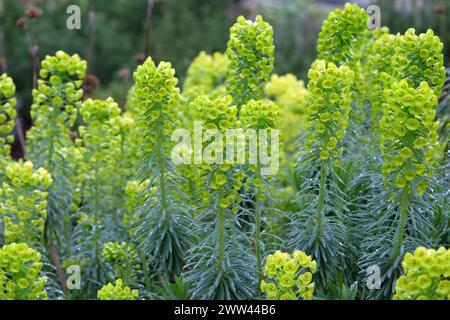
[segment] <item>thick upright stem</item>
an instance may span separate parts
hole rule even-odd
[[[217,213],[217,243],[218,257],[218,261],[219,267],[222,267],[222,263],[225,257],[225,241],[224,237],[225,229],[225,220],[223,208],[220,206],[220,202],[222,199],[222,192],[220,189],[218,192]]]
[[[410,192],[410,187],[409,182],[403,189],[403,191],[400,204],[399,213],[399,220],[396,238],[395,257],[397,257],[400,253],[402,245],[404,238],[408,216],[408,212]]]
[[[143,251],[139,248],[137,249],[138,255],[142,265],[142,269],[144,277],[144,282],[146,290],[149,291],[151,290],[151,282],[150,271],[148,265],[147,258]]]
[[[167,189],[165,171],[165,166],[164,151],[162,147],[160,146],[158,153],[159,176],[160,188],[160,196],[161,212],[164,216],[164,221],[166,225],[169,223],[170,219],[170,213],[167,209]]]
[[[261,193],[260,188],[256,188],[255,212],[255,232],[254,236],[255,246],[255,252],[257,267],[258,276],[259,284],[263,280],[262,263],[261,237],[261,222],[262,206],[262,202],[260,198]],[[256,178],[261,180],[261,169],[259,164],[257,167]]]
[[[323,161],[321,165],[320,176],[319,195],[319,199],[317,209],[317,214],[316,218],[317,226],[317,232],[316,241],[319,240],[323,230],[323,226],[322,222],[323,218],[323,211],[325,200],[325,192],[327,179],[326,174],[325,165]]]
[[[98,171],[99,169],[98,160],[95,161],[95,165],[94,180],[95,178],[94,187],[94,219],[95,227],[94,238],[95,252],[95,256],[97,271],[96,270],[97,281],[100,277],[99,271],[100,265],[100,253],[101,255],[100,246],[100,223],[99,208],[98,204],[99,200],[99,178]]]

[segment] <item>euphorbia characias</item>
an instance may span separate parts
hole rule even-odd
[[[34,125],[27,135],[30,145],[29,156],[36,165],[42,165],[52,172],[51,169],[58,158],[53,154],[58,152],[60,148],[70,146],[70,128],[76,119],[79,105],[83,95],[82,86],[86,68],[86,62],[77,55],[70,56],[62,51],[58,51],[55,56],[47,56],[41,63],[42,67],[37,88],[33,90],[33,104],[31,108],[31,115],[34,120]]]
[[[105,262],[109,264],[113,270],[115,278],[121,278],[125,285],[129,285],[137,280],[137,276],[136,272],[140,269],[140,266],[137,259],[137,255],[135,251],[134,245],[124,242],[119,243],[117,241],[113,242],[108,242],[103,245],[102,256]]]
[[[171,133],[180,126],[179,113],[179,104],[180,91],[177,85],[178,81],[175,76],[175,72],[170,63],[160,62],[157,67],[152,59],[148,58],[143,64],[139,66],[134,74],[135,85],[132,99],[133,109],[133,115],[137,121],[137,126],[141,132],[142,141],[141,158],[139,165],[138,177],[142,180],[148,179],[145,193],[141,193],[139,202],[143,203],[138,209],[138,218],[146,222],[136,228],[134,240],[145,252],[149,258],[149,262],[158,272],[176,274],[181,271],[183,262],[189,244],[189,211],[183,204],[183,199],[179,192],[179,178],[175,173],[171,157],[171,150],[175,143],[171,141]],[[150,192],[156,188],[156,192]]]
[[[382,171],[385,181],[385,185],[395,206],[386,210],[393,210],[394,214],[381,213],[379,220],[392,216],[387,227],[381,236],[380,231],[375,225],[369,224],[369,233],[382,238],[386,237],[391,246],[383,263],[382,270],[392,270],[385,276],[383,289],[385,293],[391,293],[398,273],[400,260],[406,250],[411,247],[412,239],[419,239],[423,241],[430,238],[431,231],[428,223],[422,224],[420,233],[416,233],[411,227],[420,219],[431,219],[428,207],[423,207],[418,199],[424,195],[440,157],[439,153],[437,131],[438,125],[435,119],[437,99],[432,88],[424,80],[417,88],[411,87],[406,79],[392,83],[389,89],[384,89],[386,103],[383,104],[383,116],[380,122],[380,147],[384,160]],[[381,258],[378,253],[379,249],[368,255],[373,258],[366,263],[372,264]]]
[[[59,240],[68,242],[67,225],[69,212],[67,208],[72,207],[73,199],[71,192],[72,188],[69,177],[74,174],[67,163],[73,160],[67,157],[68,153],[64,151],[74,145],[71,139],[71,128],[77,117],[79,105],[83,96],[82,86],[87,64],[76,54],[71,56],[62,51],[58,51],[55,56],[48,56],[41,62],[40,78],[37,84],[37,88],[32,91],[33,103],[31,107],[31,115],[34,120],[34,125],[27,133],[27,144],[26,157],[32,161],[34,165],[44,167],[52,176],[55,182],[49,190],[48,209],[48,222],[46,226],[47,239],[50,243],[56,236]]]
[[[393,204],[372,217],[377,220],[376,224],[368,223],[366,232],[372,234],[365,245],[370,253],[363,258],[364,266],[375,263],[380,264],[383,274],[381,295],[390,295],[394,289],[394,282],[400,273],[399,266],[401,258],[405,251],[413,249],[413,244],[435,245],[437,240],[432,236],[434,232],[433,220],[437,218],[430,205],[425,203],[424,199],[430,198],[426,191],[438,171],[439,164],[443,156],[438,140],[438,123],[436,119],[436,109],[445,74],[444,72],[441,43],[431,30],[424,34],[416,35],[414,29],[409,29],[404,35],[388,36],[383,53],[385,58],[392,62],[390,66],[383,67],[386,73],[383,77],[383,94],[380,103],[382,114],[379,124],[380,149],[384,160],[382,171],[385,187]],[[389,243],[389,248],[383,256],[379,254],[381,247]],[[375,225],[386,223],[386,228],[382,232]],[[373,242],[373,237],[379,238],[379,242]],[[417,221],[421,221],[421,227],[416,226]],[[420,232],[416,232],[416,228],[420,228]],[[371,58],[376,62],[381,60]],[[430,187],[430,193],[434,193]],[[381,43],[376,44],[382,47]]]
[[[282,141],[282,145],[284,153],[282,156],[282,160],[289,161],[289,156],[296,152],[296,147],[295,142],[300,134],[306,128],[306,102],[307,90],[305,87],[303,80],[298,80],[296,76],[292,74],[287,74],[281,76],[274,74],[266,85],[264,90],[266,95],[280,107],[280,116],[283,120],[281,123]]]
[[[412,28],[404,34],[391,35],[387,28],[367,30],[368,14],[355,4],[346,4],[344,8],[332,11],[323,25],[318,40],[318,58],[308,71],[308,89],[294,74],[274,75],[273,28],[258,15],[253,22],[240,16],[231,29],[226,53],[200,53],[189,67],[181,95],[172,64],[148,59],[134,72],[135,83],[122,110],[113,99],[82,101],[86,63],[78,56],[59,52],[44,59],[33,98],[32,115],[34,124],[28,133],[26,159],[15,162],[9,157],[14,123],[15,85],[5,73],[0,78],[0,243],[0,299],[38,299],[53,298],[111,299],[166,298],[221,299],[310,299],[315,298],[346,299],[388,298],[403,299],[449,299],[448,249],[438,247],[448,243],[448,155],[442,152],[446,143],[446,98],[436,107],[444,78],[442,44],[431,30],[417,36]],[[65,277],[78,268],[81,273],[81,289],[64,292]],[[352,121],[363,119],[371,107],[373,123]],[[368,284],[373,277],[380,286],[372,290]],[[278,151],[277,137],[283,145]],[[293,254],[275,250],[285,248]]]
[[[317,60],[312,66],[308,73],[309,81],[308,85],[307,106],[307,134],[305,144],[306,151],[319,155],[321,160],[325,162],[337,159],[342,151],[339,147],[339,144],[345,136],[350,111],[351,97],[350,91],[354,75],[352,71],[346,66],[337,67],[334,63],[328,63],[323,60]]]
[[[44,288],[48,279],[44,276],[40,276],[43,265],[40,253],[24,243],[12,243],[3,246],[0,250],[0,300],[47,300],[47,293]]]
[[[404,274],[397,279],[395,286],[395,293],[393,297],[394,300],[450,300],[450,250],[443,247],[436,249],[427,249],[423,247],[417,247],[413,253],[409,252],[406,253],[402,262],[402,266]]]
[[[12,135],[12,131],[14,127],[14,120],[16,116],[16,112],[14,108],[16,104],[16,100],[14,96],[16,88],[14,83],[12,79],[5,74],[0,75],[0,164],[2,167],[6,165],[10,156],[11,149],[10,144],[14,141],[14,136]]]
[[[435,121],[437,98],[427,82],[423,81],[417,89],[409,86],[406,79],[392,84],[390,88],[385,90],[385,96],[386,102],[383,106],[383,116],[380,121],[380,148],[384,157],[383,174],[389,184],[401,189],[415,190],[420,196],[424,193],[428,184],[426,177],[430,176],[439,159],[438,150],[438,137],[437,133],[438,123]]]
[[[255,164],[250,166],[248,173],[254,192],[254,217],[255,229],[253,237],[255,246],[256,266],[260,282],[263,274],[262,267],[262,263],[263,251],[261,235],[261,228],[263,209],[266,196],[268,180],[262,171],[262,167],[267,165],[268,155],[279,157],[279,151],[277,148],[269,149],[269,137],[274,138],[271,134],[271,130],[279,131],[281,119],[278,105],[270,101],[256,100],[250,100],[240,109],[240,122],[244,130],[251,129],[258,131],[257,146],[256,150],[250,151],[256,154],[257,160]],[[266,131],[266,135],[261,134],[262,131]],[[274,175],[276,172],[272,172]]]
[[[374,130],[378,130],[379,121],[382,114],[382,106],[385,101],[384,98],[383,90],[388,87],[394,79],[393,74],[392,59],[393,61],[396,49],[396,44],[400,36],[391,34],[384,34],[370,43],[368,48],[366,49],[368,54],[367,61],[365,65],[365,75],[368,87],[371,89],[367,91],[367,98],[370,102],[371,106],[371,117],[372,127]]]
[[[342,153],[342,141],[345,135],[349,116],[351,100],[351,88],[354,76],[353,72],[345,65],[338,67],[333,63],[328,63],[323,60],[316,60],[308,73],[309,80],[306,107],[307,125],[305,143],[297,164],[297,170],[306,182],[303,186],[305,201],[311,201],[306,210],[298,215],[293,213],[293,228],[287,243],[291,248],[301,248],[312,255],[318,262],[321,280],[324,280],[344,253],[345,242],[343,238],[345,233],[340,216],[344,213],[336,211],[331,201],[338,198],[331,195],[332,189],[334,167],[339,165],[339,158]]]
[[[415,88],[419,87],[422,81],[426,81],[433,91],[438,97],[441,93],[441,89],[445,80],[445,70],[442,52],[443,48],[443,44],[438,37],[434,35],[433,31],[429,28],[427,32],[416,35],[414,28],[409,28],[404,35],[399,37],[396,48],[396,54],[392,57],[393,77],[399,80],[406,79],[409,85]]]
[[[236,263],[237,255],[239,244],[233,237],[238,237],[235,233],[236,214],[241,200],[239,192],[245,175],[238,171],[233,159],[226,159],[225,146],[226,131],[240,127],[237,118],[237,107],[232,104],[232,99],[229,95],[222,98],[211,99],[207,96],[200,96],[189,105],[193,110],[194,120],[201,121],[207,130],[204,137],[200,137],[203,142],[203,163],[197,165],[204,173],[209,194],[205,214],[211,217],[214,222],[214,229],[213,236],[207,234],[198,247],[194,247],[188,258],[186,278],[192,286],[193,295],[207,299],[214,298],[220,299],[245,297],[249,295],[248,280],[246,273],[238,276],[234,272],[233,267]],[[236,287],[237,281],[241,281],[240,285]],[[211,248],[206,251],[204,248]]]
[[[201,95],[207,95],[213,98],[219,97],[225,95],[225,82],[228,70],[228,59],[226,55],[219,52],[215,52],[210,55],[203,51],[198,54],[198,55],[192,62],[189,67],[183,87],[182,95],[191,101]]]
[[[48,188],[52,185],[53,181],[49,173],[44,168],[35,169],[32,163],[28,161],[11,163],[5,168],[5,178],[0,188],[0,218],[4,223],[3,237],[5,243],[22,242],[29,244],[38,243],[42,242],[45,220],[47,216],[47,204]]]
[[[344,10],[336,9],[329,14],[327,19],[323,22],[317,45],[318,58],[340,65],[344,64],[351,65],[357,60],[361,58],[358,51],[361,49],[368,33],[367,22],[369,17],[365,10],[361,8],[356,4],[346,3]]]
[[[311,300],[313,296],[315,285],[313,281],[313,275],[316,271],[317,266],[316,262],[308,255],[302,251],[296,250],[291,254],[277,250],[273,255],[268,255],[265,262],[264,271],[265,280],[260,281],[260,290],[265,293],[268,300],[297,300],[301,298],[303,300]]]
[[[104,286],[98,291],[97,296],[98,300],[136,300],[139,296],[139,291],[135,289],[132,289],[123,283],[122,279],[117,279],[114,284],[110,283]]]
[[[118,208],[114,206],[115,200],[119,195],[114,185],[117,180],[115,176],[118,172],[117,161],[120,155],[120,108],[111,97],[105,100],[96,100],[88,99],[81,104],[80,113],[85,123],[78,128],[80,138],[75,143],[79,146],[82,159],[78,172],[84,177],[81,186],[81,194],[82,204],[79,209],[79,213],[85,216],[85,219],[78,224],[75,230],[75,242],[83,249],[80,255],[90,257],[87,262],[91,264],[89,270],[93,271],[92,278],[100,282],[102,266],[101,245],[105,240],[119,236],[121,218],[118,214]],[[108,229],[103,227],[103,225],[116,226]]]
[[[261,99],[264,92],[264,85],[270,78],[274,63],[273,28],[258,15],[254,22],[247,20],[242,16],[238,17],[237,22],[230,28],[230,38],[228,42],[226,54],[229,60],[229,71],[227,79],[227,93],[233,97],[233,103],[239,107],[251,99]]]

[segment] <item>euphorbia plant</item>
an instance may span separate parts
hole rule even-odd
[[[264,275],[266,280],[260,281],[260,288],[263,293],[266,293],[266,298],[270,300],[297,300],[300,298],[303,300],[312,300],[315,287],[313,280],[313,275],[316,271],[317,267],[316,262],[308,255],[302,251],[296,250],[291,254],[277,250],[274,254],[267,256],[264,268]]]
[[[175,171],[171,156],[171,150],[174,144],[171,140],[171,134],[180,124],[178,117],[179,90],[174,70],[169,62],[161,62],[157,67],[152,59],[148,58],[134,73],[135,85],[132,99],[133,111],[143,142],[139,167],[138,176],[141,181],[149,179],[144,192],[140,193],[140,205],[138,209],[135,227],[135,236],[133,240],[146,254],[148,261],[157,272],[169,275],[177,274],[181,271],[190,240],[189,223],[189,210],[184,204],[183,196],[180,194],[179,179]]]
[[[392,205],[376,215],[377,222],[366,222],[369,236],[365,241],[369,254],[363,259],[365,267],[376,264],[382,269],[383,290],[379,291],[381,295],[389,296],[393,289],[394,282],[399,273],[399,267],[401,259],[405,251],[412,248],[416,244],[433,244],[431,221],[434,215],[427,211],[431,209],[420,200],[431,180],[435,168],[439,160],[439,154],[437,130],[438,124],[435,120],[435,109],[437,102],[437,98],[427,82],[423,81],[418,88],[410,87],[405,79],[392,84],[390,88],[385,90],[385,96],[386,102],[383,106],[383,116],[380,122],[380,147],[384,160],[382,171],[387,190],[391,196]],[[377,236],[377,242],[372,241]],[[420,224],[420,231],[416,228]],[[382,230],[378,225],[384,226]]]
[[[299,80],[294,74],[287,74],[281,76],[274,74],[266,85],[264,91],[267,96],[279,106],[280,112],[280,116],[283,121],[281,122],[282,140],[283,155],[281,160],[287,164],[290,162],[290,158],[296,152],[296,141],[301,133],[305,128],[306,124],[306,118],[305,114],[306,108],[306,100],[307,92],[303,80]]]
[[[263,97],[265,83],[270,79],[270,75],[273,69],[274,61],[273,28],[258,15],[254,22],[247,20],[242,16],[238,17],[237,22],[230,29],[230,38],[228,42],[226,54],[229,60],[229,71],[227,79],[227,93],[233,97],[233,103],[239,107],[251,99],[259,99]]]
[[[45,169],[41,168],[35,170],[32,163],[28,161],[24,163],[12,163],[6,167],[5,174],[5,178],[0,188],[0,217],[4,222],[3,238],[5,243],[22,242],[29,244],[38,243],[42,243],[45,220],[47,216],[47,204],[48,188],[52,185],[53,181],[50,175]]]
[[[16,116],[16,112],[14,108],[16,103],[16,99],[14,98],[15,90],[15,85],[12,79],[5,74],[0,75],[0,164],[2,167],[6,165],[10,157],[11,148],[10,145],[14,140],[14,136],[11,134],[14,127],[14,120]]]
[[[48,278],[40,275],[43,265],[40,253],[30,247],[24,243],[11,243],[0,248],[0,300],[47,300],[47,294],[45,287]]]
[[[255,163],[251,165],[247,171],[250,180],[249,182],[252,186],[254,202],[254,233],[253,237],[255,249],[256,263],[256,268],[260,282],[263,275],[262,265],[263,249],[261,236],[263,207],[264,207],[266,196],[268,189],[268,175],[271,179],[273,175],[275,175],[278,168],[272,168],[273,163],[268,163],[268,159],[279,158],[279,143],[280,113],[278,105],[269,101],[259,101],[251,100],[241,107],[240,114],[240,120],[243,130],[254,129],[256,134],[256,149],[248,151],[257,154],[252,154],[256,159]],[[270,148],[273,142],[275,146],[274,150]],[[270,172],[263,172],[266,165],[266,169]],[[276,131],[273,136],[272,131]],[[270,140],[276,139],[275,142]]]
[[[80,218],[74,232],[74,240],[78,248],[77,256],[90,266],[85,266],[88,271],[83,274],[90,280],[101,281],[105,277],[102,266],[102,243],[121,236],[120,229],[121,219],[118,215],[119,209],[114,206],[115,200],[119,195],[115,186],[117,169],[117,160],[120,155],[120,109],[111,97],[105,100],[96,100],[88,99],[80,106],[80,113],[86,123],[79,127],[80,138],[75,143],[80,146],[82,161],[79,168],[79,173],[82,178],[81,191],[82,204],[79,209]],[[111,226],[111,228],[105,228],[101,226]]]
[[[252,258],[243,246],[243,241],[249,241],[237,228],[239,224],[239,210],[240,196],[238,191],[241,189],[244,176],[234,163],[234,159],[226,159],[225,146],[225,137],[228,129],[238,129],[237,112],[237,107],[231,104],[232,98],[228,96],[221,98],[211,99],[207,96],[200,96],[191,103],[195,115],[194,120],[202,121],[206,129],[215,130],[211,134],[205,133],[205,138],[201,137],[203,154],[203,162],[198,165],[204,173],[209,195],[208,203],[198,218],[200,225],[198,230],[204,238],[199,244],[192,249],[187,261],[187,271],[185,278],[192,287],[192,295],[205,299],[236,299],[249,297],[251,293],[251,286],[255,283],[253,270],[249,266]],[[214,228],[214,232],[210,233],[211,227]],[[208,230],[205,235],[204,230]]]
[[[297,168],[303,184],[299,194],[300,200],[305,204],[302,211],[292,215],[292,227],[287,243],[293,249],[301,249],[311,254],[318,263],[321,280],[325,280],[343,257],[345,244],[345,227],[342,222],[342,212],[332,203],[340,198],[334,194],[334,167],[340,163],[338,159],[342,152],[342,141],[345,135],[350,110],[351,98],[350,90],[353,82],[353,72],[346,66],[337,67],[334,63],[328,63],[323,60],[317,60],[312,66],[308,73],[309,80],[306,106],[307,122],[306,136],[303,149],[298,162]]]
[[[97,296],[99,300],[136,300],[139,296],[139,291],[135,289],[131,289],[131,288],[123,284],[122,279],[117,279],[114,284],[110,283],[104,286],[98,291]]]
[[[413,254],[409,252],[406,253],[402,262],[402,266],[404,274],[397,279],[395,286],[395,293],[393,297],[394,300],[450,300],[450,267],[450,249],[446,249],[443,246],[436,250],[419,247],[415,249]]]
[[[359,123],[364,118],[363,107],[363,101],[366,89],[365,87],[361,62],[364,57],[365,53],[363,49],[365,44],[368,40],[371,31],[367,28],[369,17],[366,11],[355,4],[346,3],[344,9],[336,9],[329,14],[327,19],[323,22],[321,30],[319,34],[317,45],[318,58],[335,64],[338,66],[347,65],[353,71],[355,80],[352,86],[352,97],[355,103],[354,110],[351,114],[352,119]]]
[[[201,95],[207,95],[213,98],[223,96],[225,93],[225,82],[228,70],[228,60],[227,56],[219,52],[216,52],[211,55],[209,55],[203,51],[198,54],[198,55],[192,62],[189,67],[183,87],[182,95],[191,101]]]
[[[371,292],[378,297],[388,297],[392,294],[395,280],[400,273],[399,264],[405,252],[419,246],[437,246],[440,238],[441,227],[446,221],[440,212],[445,209],[433,193],[438,189],[440,182],[435,179],[442,153],[438,140],[438,123],[435,118],[438,99],[436,94],[440,92],[445,76],[442,54],[442,44],[430,29],[426,34],[415,35],[414,29],[409,29],[405,34],[387,38],[391,41],[386,43],[387,49],[383,50],[384,55],[391,55],[393,50],[392,61],[391,67],[387,68],[382,99],[382,116],[379,122],[380,138],[380,148],[384,162],[381,169],[384,177],[385,190],[374,196],[370,203],[371,208],[364,217],[365,231],[369,235],[363,242],[365,254],[361,259],[361,265],[365,268],[377,264],[382,271],[382,290]]]
[[[115,279],[119,278],[122,279],[125,285],[130,285],[137,282],[137,273],[140,268],[137,255],[134,248],[134,245],[123,242],[119,244],[116,240],[115,242],[109,242],[104,244],[102,252],[102,256],[105,262],[109,265],[112,270]]]
[[[72,194],[72,186],[69,177],[74,174],[68,164],[71,160],[63,150],[72,146],[71,129],[77,116],[78,107],[83,96],[82,86],[87,63],[77,55],[70,56],[62,51],[58,51],[55,56],[47,56],[42,62],[37,88],[33,90],[33,103],[31,107],[31,115],[34,120],[34,124],[27,134],[28,149],[26,155],[36,166],[45,168],[52,176],[55,182],[49,190],[48,215],[46,226],[46,240],[56,239],[62,242],[68,242],[67,235],[67,216],[73,201]]]

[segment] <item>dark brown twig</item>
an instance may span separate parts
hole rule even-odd
[[[61,265],[56,246],[54,245],[53,241],[50,241],[49,244],[49,249],[48,247],[50,257],[55,267],[57,277],[63,291],[65,295],[66,294],[68,293],[68,289],[65,276],[63,271]]]

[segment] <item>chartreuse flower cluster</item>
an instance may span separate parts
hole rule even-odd
[[[28,161],[26,162],[12,163],[6,167],[5,174],[5,179],[0,188],[0,218],[3,218],[4,224],[4,230],[3,235],[5,243],[20,242],[24,242],[28,243],[42,241],[42,237],[44,229],[45,220],[47,216],[47,191],[53,181],[50,175],[45,169],[41,168],[35,170],[32,163]]]
[[[86,71],[86,61],[80,59],[77,54],[70,56],[62,51],[58,51],[55,56],[47,56],[41,63],[42,68],[40,72],[40,77],[37,88],[33,90],[33,103],[31,107],[31,115],[34,119],[34,125],[27,135],[27,139],[31,142],[31,149],[33,157],[41,160],[37,164],[42,165],[52,156],[48,155],[60,144],[67,146],[70,142],[70,132],[69,127],[73,125],[76,119],[80,102],[83,96],[83,92],[82,88],[84,76]],[[41,153],[42,149],[47,155],[43,160]],[[38,143],[43,143],[45,146],[37,147]],[[55,139],[48,139],[53,136]],[[42,140],[50,140],[45,142]]]
[[[43,265],[41,261],[41,254],[24,243],[11,243],[0,248],[0,300],[47,300],[47,294],[44,288],[48,279],[44,276],[40,277],[40,273]]]
[[[117,162],[120,156],[120,135],[121,125],[120,108],[111,97],[104,100],[87,99],[80,107],[80,113],[84,121],[78,128],[79,136],[75,143],[80,154],[81,160],[77,162],[77,172],[82,178],[79,183],[81,203],[78,209],[79,219],[74,234],[75,236],[73,240],[79,248],[77,257],[87,264],[83,268],[93,271],[91,276],[94,281],[99,281],[104,270],[101,265],[101,248],[105,233],[115,237],[115,232],[119,233],[118,229],[121,223],[120,210],[118,200],[121,196],[121,188],[116,185],[117,177],[121,172]],[[101,227],[103,225],[110,225],[108,229]],[[85,281],[89,287],[92,283]]]
[[[288,74],[281,76],[274,74],[266,85],[264,90],[266,95],[280,107],[280,112],[283,119],[281,127],[283,133],[282,137],[284,153],[291,154],[295,151],[295,141],[298,137],[300,133],[305,127],[305,118],[307,90],[302,80],[298,80],[296,76],[292,74]]]
[[[376,127],[382,112],[382,104],[385,102],[383,92],[384,88],[388,88],[392,82],[407,79],[409,87],[418,88],[422,81],[426,81],[436,95],[439,96],[445,79],[445,71],[442,52],[443,45],[437,36],[435,36],[432,30],[416,35],[414,29],[411,28],[406,31],[404,35],[381,34],[376,40],[371,43],[367,51],[368,56],[365,73],[370,89],[368,92],[368,99],[371,103],[373,123]]]
[[[116,242],[108,242],[103,245],[102,256],[105,262],[109,263],[113,268],[115,273],[115,277],[123,279],[125,284],[129,284],[132,279],[136,280],[136,271],[140,269],[140,266],[137,262],[137,255],[133,244],[129,244],[125,242],[118,243],[120,242],[114,241]]]
[[[450,249],[446,249],[442,246],[437,250],[420,247],[414,251],[414,254],[406,253],[402,265],[404,274],[397,279],[396,286],[396,292],[393,297],[394,300],[450,300]]]
[[[202,50],[193,61],[189,67],[183,87],[183,96],[187,98],[191,101],[200,95],[207,95],[212,98],[224,96],[226,91],[225,86],[225,82],[228,70],[228,60],[227,56],[219,52],[214,52],[211,56]]]
[[[204,194],[207,198],[215,197],[220,193],[219,202],[219,206],[224,209],[232,206],[241,200],[237,191],[240,190],[244,178],[242,174],[236,173],[233,169],[233,165],[227,161],[225,152],[226,142],[226,131],[229,129],[235,129],[239,128],[239,123],[237,119],[237,107],[232,105],[232,99],[229,95],[221,98],[212,99],[204,95],[195,99],[189,107],[193,109],[194,119],[198,121],[202,121],[205,129],[217,130],[217,133],[221,134],[222,143],[214,141],[210,136],[211,140],[204,143],[203,162],[199,165],[200,169],[208,174],[207,185],[216,192]],[[212,152],[206,152],[207,148]],[[209,202],[206,198],[204,202]]]
[[[14,120],[16,116],[16,112],[14,108],[16,104],[16,99],[14,98],[15,90],[15,85],[12,79],[5,74],[0,75],[0,164],[1,166],[5,165],[10,156],[11,147],[10,146],[14,139],[14,136],[11,134],[14,127]]]
[[[83,146],[85,155],[88,156],[86,160],[92,163],[101,162],[103,166],[107,165],[108,169],[114,167],[114,162],[120,148],[120,140],[119,135],[121,128],[120,113],[120,109],[118,105],[111,97],[105,100],[98,100],[88,99],[80,106],[80,112],[86,124],[79,127],[80,140],[76,143]]]
[[[437,98],[427,82],[423,81],[418,88],[410,87],[406,79],[392,84],[390,88],[385,90],[385,96],[386,102],[383,106],[383,116],[380,122],[380,148],[385,160],[382,170],[387,182],[393,181],[396,188],[403,188],[408,184],[414,183],[418,194],[423,194],[427,187],[427,181],[423,178],[430,176],[439,158],[437,150],[438,138],[437,132],[438,124],[435,120]]]
[[[365,58],[364,50],[364,46],[368,41],[371,32],[367,27],[369,17],[365,10],[361,8],[356,4],[346,3],[344,10],[336,9],[330,13],[327,19],[323,22],[317,45],[318,58],[335,64],[338,66],[346,65],[353,71],[355,80],[352,85],[352,100],[356,102],[355,107],[359,107],[350,114],[355,121],[359,123],[365,118],[363,107],[363,103],[366,90],[364,75],[361,61]]]
[[[342,153],[342,149],[338,147],[340,142],[344,138],[349,116],[351,100],[351,93],[350,91],[353,80],[353,72],[346,66],[337,67],[334,63],[328,63],[323,60],[317,60],[313,64],[308,73],[309,81],[308,85],[307,108],[307,123],[308,127],[305,145],[306,150],[316,152],[322,160],[336,159]]]
[[[174,77],[175,71],[169,62],[160,62],[157,67],[151,58],[148,58],[134,73],[135,86],[133,96],[133,102],[136,114],[134,115],[138,122],[137,124],[140,129],[146,142],[142,147],[145,154],[154,154],[156,150],[160,150],[162,154],[169,157],[172,145],[171,138],[172,131],[179,126],[178,114],[179,88],[176,87],[178,80]]]
[[[367,98],[371,105],[371,117],[373,126],[377,129],[379,120],[382,114],[382,106],[385,102],[383,90],[389,87],[394,80],[392,62],[396,53],[397,43],[400,35],[384,34],[378,38],[371,42],[367,50],[367,63],[364,65],[365,69],[365,76],[367,80],[367,84],[370,90],[367,90]]]
[[[160,62],[157,67],[152,59],[148,58],[134,73],[135,85],[132,98],[133,112],[142,143],[140,147],[140,159],[138,177],[142,181],[148,179],[149,181],[145,192],[141,194],[142,205],[137,209],[137,214],[143,223],[136,228],[134,238],[145,251],[149,264],[153,264],[160,272],[179,274],[187,249],[188,237],[189,212],[181,208],[185,203],[185,197],[181,196],[180,177],[177,173],[171,156],[175,142],[171,140],[173,131],[181,127],[180,115],[181,111],[179,104],[180,91],[177,85],[178,80],[175,76],[175,72],[170,63]],[[156,186],[155,192],[150,191]]]
[[[317,48],[318,54],[318,58],[334,63],[338,65],[345,64],[350,64],[360,58],[359,51],[365,40],[368,32],[367,24],[369,17],[365,10],[361,8],[356,4],[346,3],[344,10],[336,9],[330,13],[327,19],[323,22],[321,31],[319,34]]]
[[[394,55],[392,61],[393,75],[397,80],[407,79],[409,85],[415,88],[419,87],[422,81],[426,81],[433,90],[436,95],[440,96],[442,87],[446,78],[442,52],[443,48],[443,44],[438,37],[434,35],[433,31],[430,29],[425,33],[416,36],[414,28],[409,28],[403,36],[398,37],[396,48],[396,55]]]
[[[257,134],[261,133],[262,130],[266,130],[267,134],[267,139],[271,138],[271,132],[273,129],[278,130],[280,129],[281,117],[279,106],[274,102],[261,100],[251,100],[244,105],[243,105],[240,111],[240,121],[241,125],[244,130],[251,129],[256,130]],[[262,183],[261,170],[261,166],[267,165],[261,157],[261,152],[257,152],[257,158],[256,165],[251,165],[249,169],[256,173],[252,182],[254,186],[264,192],[265,188]],[[257,150],[261,150],[269,155],[273,153],[278,156],[278,150],[271,150],[269,141],[264,141],[264,143],[258,138]],[[264,194],[261,192],[259,200],[264,200]]]
[[[97,296],[99,300],[136,300],[139,295],[139,291],[135,289],[130,289],[130,287],[123,285],[122,279],[117,279],[114,285],[110,283],[102,287],[98,292]]]
[[[273,28],[258,15],[254,22],[247,20],[242,16],[238,17],[237,22],[230,28],[230,38],[227,45],[226,55],[229,57],[229,65],[228,86],[227,91],[234,99],[234,104],[241,106],[251,99],[257,100],[262,98],[265,84],[270,78],[270,75],[273,69],[274,59]]]
[[[80,146],[83,161],[80,165],[79,171],[83,176],[83,200],[104,213],[111,212],[112,208],[107,208],[92,204],[103,202],[103,204],[108,203],[100,199],[110,199],[113,194],[117,193],[117,189],[112,184],[117,173],[118,167],[117,161],[120,156],[121,147],[120,134],[121,127],[120,108],[111,97],[105,100],[96,100],[88,99],[80,106],[80,113],[85,121],[85,124],[79,127],[79,132],[80,138],[75,143]],[[112,200],[110,204],[112,207]]]
[[[126,211],[123,216],[123,224],[125,228],[132,237],[133,233],[133,225],[136,220],[135,212],[137,208],[143,204],[144,198],[140,196],[145,189],[149,182],[148,179],[142,183],[136,180],[130,180],[126,185],[124,190],[126,197],[125,203]],[[156,188],[154,186],[152,189],[152,193],[156,192]]]
[[[264,268],[264,274],[266,280],[261,281],[260,287],[262,292],[266,294],[266,299],[271,300],[297,300],[300,298],[304,300],[312,300],[315,286],[313,280],[313,275],[316,271],[317,266],[315,261],[308,255],[302,251],[295,250],[292,255],[285,252],[277,251],[274,254],[267,256]]]

